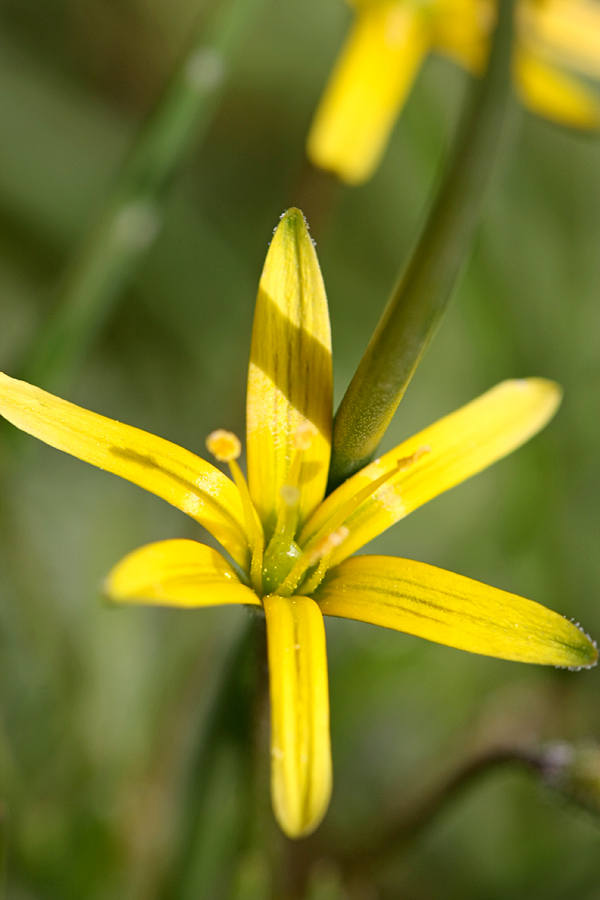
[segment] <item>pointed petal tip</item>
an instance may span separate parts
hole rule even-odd
[[[308,234],[309,230],[307,219],[301,210],[295,207],[289,207],[281,216],[279,225],[276,231],[283,227],[288,229],[292,234],[299,235]]]
[[[331,451],[332,407],[333,382],[331,354],[331,336],[325,289],[314,245],[300,210],[293,208],[285,212],[272,239],[261,277],[255,310],[248,379],[247,406],[247,458],[250,495],[264,526],[267,542],[273,533],[281,506],[280,488],[287,483],[299,448],[296,444],[298,427],[311,423],[315,430],[309,449],[302,450],[301,470],[293,476],[301,492],[298,510],[300,523],[304,522],[322,500],[325,492]]]
[[[571,671],[579,671],[594,668],[598,662],[598,649],[597,642],[587,634],[579,623],[571,620],[571,624],[579,631],[580,638],[577,644],[572,646],[573,655],[578,658],[573,660],[573,664],[569,665],[557,666],[557,668],[565,668]]]

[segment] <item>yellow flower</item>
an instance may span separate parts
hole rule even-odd
[[[211,453],[230,466],[233,481],[204,459],[163,439],[80,408],[28,384],[0,374],[0,413],[15,425],[51,445],[127,479],[160,496],[199,522],[218,540],[234,562],[195,540],[168,540],[144,546],[125,557],[109,574],[104,589],[113,601],[191,607],[240,603],[264,609],[266,619],[271,709],[272,794],[275,814],[286,835],[297,838],[315,829],[327,809],[332,785],[324,614],[375,623],[469,651],[519,661],[569,667],[593,666],[597,656],[594,644],[579,628],[542,605],[422,563],[393,557],[350,555],[412,510],[514,450],[544,426],[557,409],[561,394],[556,384],[540,379],[507,381],[408,440],[358,472],[325,499],[332,431],[332,372],[330,330],[326,297],[316,254],[301,213],[292,209],[284,215],[269,249],[258,292],[251,347],[247,403],[247,482],[239,466],[240,441],[228,431],[213,432],[206,441]]]
[[[384,152],[391,131],[427,53],[439,52],[478,74],[485,65],[495,9],[494,0],[355,0],[355,20],[315,115],[308,138],[308,155],[315,165],[332,171],[349,184],[360,184],[373,174]],[[564,125],[582,129],[600,128],[600,100],[585,84],[560,69],[572,70],[596,79],[600,78],[600,8],[595,0],[519,0],[517,38],[513,59],[513,70],[519,97],[530,110]]]

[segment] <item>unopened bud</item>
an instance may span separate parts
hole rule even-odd
[[[220,462],[229,462],[238,458],[241,453],[241,443],[238,437],[234,433],[221,429],[212,432],[206,439],[206,446],[210,453]]]
[[[576,745],[565,743],[555,743],[546,746],[542,754],[541,769],[543,780],[550,787],[556,790],[566,799],[600,817],[600,745],[591,742],[586,744]]]

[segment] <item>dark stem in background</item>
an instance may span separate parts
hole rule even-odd
[[[44,387],[55,387],[59,380],[66,380],[80,361],[87,347],[107,320],[119,295],[157,235],[161,225],[162,199],[167,186],[192,149],[206,135],[229,75],[232,62],[263,0],[218,0],[218,6],[209,21],[201,24],[165,90],[142,127],[102,212],[81,246],[65,275],[55,308],[18,367],[20,376]]]
[[[415,800],[404,805],[399,809],[377,814],[377,826],[372,829],[367,826],[358,840],[341,844],[335,840],[324,840],[318,833],[305,841],[295,843],[290,849],[286,886],[288,900],[304,900],[311,873],[319,864],[328,863],[338,872],[340,881],[350,888],[354,885],[374,891],[373,877],[376,872],[408,850],[424,830],[432,825],[437,816],[484,775],[504,766],[516,766],[531,769],[544,780],[552,770],[552,751],[542,745],[528,747],[518,746],[491,747],[462,763],[443,779],[436,779],[430,787],[419,792]]]
[[[266,636],[264,617],[253,613],[231,653],[221,679],[208,720],[201,723],[180,779],[174,839],[174,855],[163,883],[153,895],[158,900],[182,900],[188,896],[194,880],[194,868],[197,854],[202,842],[201,827],[205,810],[205,801],[219,760],[225,752],[233,754],[240,775],[237,802],[237,828],[234,843],[228,850],[229,856],[226,877],[232,878],[234,865],[249,843],[253,819],[253,783],[255,764],[256,737],[267,691]],[[196,892],[193,896],[205,896]]]
[[[376,826],[372,830],[367,826],[358,840],[341,844],[334,840],[324,840],[317,834],[295,845],[287,878],[289,900],[304,900],[311,872],[318,863],[328,862],[336,869],[342,882],[350,888],[354,885],[374,890],[373,879],[375,873],[407,851],[421,834],[434,823],[436,817],[483,777],[499,768],[509,766],[524,767],[534,772],[544,781],[550,783],[554,770],[554,748],[543,745],[531,746],[503,746],[489,748],[461,763],[449,774],[418,793],[417,798],[396,810],[378,813]]]
[[[346,877],[350,879],[365,875],[387,860],[391,860],[395,854],[401,852],[428,827],[432,824],[436,817],[484,775],[501,767],[518,765],[542,774],[546,764],[543,747],[503,747],[489,750],[466,762],[439,784],[425,793],[412,809],[400,812],[397,817],[390,819],[358,846],[340,851],[335,857]]]
[[[460,134],[441,187],[409,263],[400,278],[335,416],[330,483],[330,490],[371,460],[430,341],[448,304],[471,244],[487,189],[498,157],[510,95],[510,72],[515,0],[500,0],[498,21],[494,34],[487,72],[476,87],[472,106]]]

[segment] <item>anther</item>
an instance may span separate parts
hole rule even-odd
[[[408,457],[399,458],[394,466],[378,478],[366,485],[339,507],[334,514],[308,542],[307,547],[309,551],[320,543],[323,537],[333,532],[346,522],[355,511],[381,487],[399,473],[409,468],[421,457],[432,451],[429,446],[423,445]]]
[[[206,446],[210,453],[219,461],[228,463],[239,458],[241,451],[241,443],[238,437],[233,433],[220,428],[210,433],[206,439]]]
[[[286,507],[296,507],[300,498],[300,492],[297,486],[289,484],[284,484],[280,490],[280,495]]]
[[[250,575],[252,584],[257,593],[262,597],[262,574],[264,543],[264,536],[261,522],[252,503],[247,483],[241,469],[236,461],[241,453],[241,443],[238,437],[233,433],[220,428],[206,437],[206,446],[210,453],[219,461],[228,463],[232,477],[239,491],[251,553]]]
[[[416,462],[424,455],[431,452],[431,447],[427,445],[423,445],[417,449],[414,453],[407,457],[401,458],[396,463],[398,472],[406,470]]]
[[[307,553],[309,565],[313,565],[325,557],[330,555],[333,551],[345,541],[351,531],[347,526],[343,525],[324,537]]]
[[[312,446],[313,440],[318,433],[317,429],[309,420],[304,420],[297,426],[293,439],[294,453],[286,481],[279,491],[283,503],[280,507],[274,534],[280,538],[286,536],[290,541],[294,536],[298,521],[300,497],[300,477],[304,453]]]
[[[294,445],[295,449],[302,451],[308,450],[312,446],[313,440],[318,434],[318,430],[309,420],[305,420],[299,424],[294,435]]]

